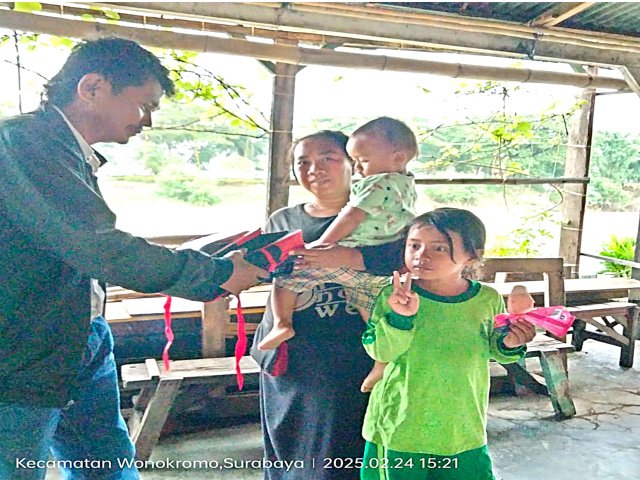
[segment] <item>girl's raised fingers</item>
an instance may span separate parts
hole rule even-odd
[[[398,291],[402,289],[401,288],[400,275],[398,271],[394,271],[393,274],[393,287],[394,291]]]
[[[410,292],[411,290],[412,281],[412,277],[410,273],[406,273],[404,285],[404,289],[406,292]]]

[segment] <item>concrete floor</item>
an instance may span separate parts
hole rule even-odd
[[[640,351],[636,356],[636,369],[623,370],[617,366],[619,349],[592,341],[586,341],[583,352],[571,354],[569,362],[571,387],[578,414],[571,419],[559,422],[553,419],[553,411],[548,398],[536,395],[520,397],[491,397],[488,426],[490,449],[494,463],[496,478],[504,480],[607,480],[640,479]],[[259,461],[262,454],[260,428],[255,422],[193,434],[179,435],[162,438],[151,459],[155,462],[172,461],[217,461],[221,463],[228,459],[240,468],[164,468],[156,462],[158,468],[145,470],[141,473],[142,480],[209,480],[213,478],[227,480],[258,480],[262,478],[261,471],[241,462]],[[50,471],[46,480],[59,480],[59,473]],[[540,367],[534,359],[530,366],[535,370]]]

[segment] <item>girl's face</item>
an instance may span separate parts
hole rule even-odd
[[[309,138],[298,143],[293,151],[294,172],[301,186],[320,198],[330,196],[348,196],[350,188],[352,166],[350,160],[344,151],[330,139],[321,138]]]
[[[460,279],[463,269],[476,258],[464,250],[462,238],[458,233],[447,231],[452,240],[453,248],[453,261],[451,257],[451,249],[446,237],[433,226],[421,225],[416,225],[409,230],[404,257],[405,264],[410,273],[421,280],[434,281],[446,280],[455,281]]]

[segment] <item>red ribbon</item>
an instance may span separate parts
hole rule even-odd
[[[244,384],[244,378],[240,366],[240,362],[246,351],[248,342],[246,332],[246,325],[242,310],[241,302],[239,296],[237,298],[237,322],[238,338],[235,347],[235,367],[237,378],[238,389],[242,391]],[[167,342],[163,351],[162,358],[166,372],[170,370],[170,364],[169,351],[174,339],[174,334],[171,325],[171,305],[172,297],[168,295],[164,306],[165,334]]]
[[[174,338],[174,334],[172,330],[171,323],[172,322],[171,315],[171,309],[172,297],[168,295],[164,305],[165,334],[167,342],[163,351],[162,358],[166,372],[170,370],[169,355],[169,350],[173,342]]]
[[[247,344],[247,339],[245,321],[242,310],[242,308],[239,293],[237,296],[237,308],[236,310],[238,338],[235,347],[235,366],[237,378],[238,389],[242,391],[244,383],[244,378],[240,366],[240,362],[246,352]]]

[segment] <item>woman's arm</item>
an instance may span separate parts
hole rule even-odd
[[[401,270],[403,265],[404,238],[382,245],[353,248],[333,244],[321,245],[308,249],[298,249],[291,252],[291,256],[297,256],[296,263],[296,269],[309,268],[351,268],[357,270],[365,270],[373,275],[386,276],[391,276],[393,271]]]

